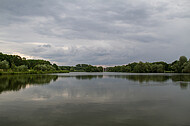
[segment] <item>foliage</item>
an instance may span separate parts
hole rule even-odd
[[[172,63],[172,68],[174,72],[178,73],[187,72],[188,70],[188,65],[187,58],[185,56],[181,56],[179,59],[179,62],[177,59],[176,61]]]
[[[190,61],[189,61],[185,63],[184,64],[184,69],[181,71],[185,73],[190,73]]]
[[[41,64],[37,65],[34,67],[34,70],[41,71],[52,71],[56,70],[53,66],[44,64],[45,65],[39,65]]]
[[[9,63],[5,60],[1,61],[0,62],[0,69],[8,69],[9,67]]]
[[[27,60],[26,58],[21,58],[20,56],[16,55],[9,55],[1,53],[0,54],[0,74],[16,74],[25,73],[34,74],[43,73],[70,72],[103,72],[103,67],[99,66],[94,66],[87,64],[78,64],[75,66],[59,66],[55,64],[52,65],[49,61],[43,60],[37,60],[31,59]],[[143,73],[160,73],[167,72],[186,73],[190,73],[190,61],[187,61],[187,59],[185,56],[181,56],[179,59],[169,64],[165,62],[161,61],[162,62],[152,62],[154,63],[144,62],[146,63],[140,62],[138,63],[136,62],[125,65],[120,66],[108,67],[106,69],[107,72],[124,72]]]
[[[37,65],[50,65],[52,64],[48,61],[44,60],[37,60],[31,59],[26,61],[28,61],[28,66],[29,68],[33,68]]]
[[[48,61],[44,60],[36,60],[32,59],[26,60],[27,59],[23,57],[22,59],[20,56],[16,55],[9,55],[1,53],[0,54],[0,61],[6,60],[9,64],[11,68],[15,66],[19,66],[24,65],[28,67],[28,68],[32,68],[37,65],[40,64],[45,64],[50,65],[52,64]]]
[[[99,66],[99,67],[86,64],[78,64],[75,66],[60,66],[58,67],[62,70],[69,70],[71,72],[103,72],[103,67]]]
[[[17,69],[18,71],[23,72],[28,70],[28,67],[25,65],[20,65],[22,66],[18,66]]]
[[[179,62],[182,67],[184,63],[187,62],[187,58],[185,56],[181,56],[179,59]]]
[[[133,71],[137,73],[144,73],[148,72],[148,68],[146,64],[142,62],[140,62],[135,66]]]
[[[36,60],[32,59],[26,60],[26,58],[21,58],[20,56],[16,55],[9,55],[1,53],[0,54],[0,68],[1,74],[18,74],[22,73],[29,74],[48,73],[64,72],[68,72],[69,71],[62,70],[55,64],[52,65],[49,61],[43,60]]]
[[[108,67],[107,70],[109,72],[125,72],[142,73],[156,73],[171,72],[182,73],[180,72],[186,73],[190,73],[190,63],[185,56],[182,56],[179,58],[180,59],[175,61],[170,64],[167,63],[162,61],[160,62],[155,62],[151,63],[147,62],[145,63],[141,62],[137,63],[136,62],[128,64],[129,65],[116,66],[112,67]]]

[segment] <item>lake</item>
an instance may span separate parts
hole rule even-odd
[[[190,126],[190,74],[151,74],[107,73],[109,72],[101,73],[73,73],[42,75],[0,75],[0,126]]]

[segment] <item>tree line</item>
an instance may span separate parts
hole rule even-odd
[[[75,66],[59,66],[56,64],[51,64],[49,61],[43,60],[28,59],[28,60],[17,55],[9,55],[1,53],[0,54],[0,74],[3,73],[57,73],[74,72],[102,72],[103,70],[103,68],[101,67],[94,66],[86,64],[78,64]]]
[[[102,66],[96,67],[98,66],[94,66],[87,64],[78,64],[75,66],[60,66],[60,69],[65,70],[67,70],[71,72],[103,72],[103,67]]]
[[[111,72],[122,72],[139,73],[162,73],[166,72],[181,73],[190,73],[190,59],[188,60],[187,61],[187,57],[183,56],[182,55],[179,59],[169,64],[165,62],[161,61],[162,62],[155,62],[151,63],[147,62],[144,63],[140,61],[141,62],[137,63],[136,62],[125,65],[119,66],[110,67],[106,68],[106,71]]]
[[[0,73],[50,73],[59,72],[63,73],[66,72],[70,72],[68,71],[64,71],[58,68],[59,67],[55,64],[52,64],[48,61],[44,60],[40,60],[30,59],[23,58],[17,55],[9,55],[1,53],[0,54]]]
[[[40,60],[30,59],[23,58],[17,55],[9,55],[1,53],[0,54],[0,74],[3,72],[16,72],[35,73],[51,73],[78,72],[103,72],[103,67],[101,66],[98,67],[87,64],[78,64],[75,66],[59,66],[56,64],[52,64],[48,61],[44,60]],[[154,63],[145,62],[145,63],[140,61],[139,63],[136,62],[125,65],[120,66],[108,67],[106,69],[107,72],[120,72],[139,73],[162,73],[166,72],[183,73],[190,73],[190,59],[188,60],[186,56],[181,56],[179,59],[169,64],[165,62],[161,61],[162,62],[152,62]]]

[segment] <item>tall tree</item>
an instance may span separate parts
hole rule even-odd
[[[187,58],[185,56],[181,56],[179,59],[179,62],[182,67],[184,63],[187,62]]]
[[[184,63],[184,69],[181,71],[185,73],[190,73],[190,59],[188,62]]]
[[[0,69],[8,69],[9,67],[9,61],[8,63],[5,59],[4,61],[0,61]]]

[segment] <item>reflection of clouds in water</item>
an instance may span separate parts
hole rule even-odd
[[[145,98],[146,91],[143,87],[147,87],[147,89],[155,88],[159,90],[166,88],[172,85],[172,87],[175,86],[179,87],[182,89],[188,89],[190,75],[163,74],[153,75],[140,74],[112,73],[100,73],[84,73],[81,76],[80,73],[70,73],[71,75],[67,74],[57,75],[39,75],[17,76],[1,76],[0,79],[1,80],[0,85],[1,92],[3,92],[1,95],[6,91],[18,91],[22,89],[19,96],[12,96],[20,98],[27,100],[42,101],[49,100],[58,99],[70,102],[97,102],[95,103],[104,102],[115,102],[124,100],[125,101],[133,101]],[[146,97],[148,98],[152,97],[147,95]],[[11,95],[15,93],[14,92],[9,94]],[[20,95],[24,93],[24,96]],[[51,80],[55,79],[55,81]],[[45,84],[49,83],[49,85]]]
[[[25,89],[33,87],[35,85],[28,84],[27,83],[25,88],[27,88]]]
[[[58,74],[59,78],[66,78],[70,77],[75,78],[79,80],[83,80],[87,79],[89,80],[94,79],[109,78],[124,79],[133,81],[142,82],[165,82],[171,80],[175,82],[176,81],[183,81],[190,82],[190,74],[179,74],[173,73],[175,74],[167,73],[169,74],[165,73],[116,73],[112,72],[100,73],[84,73],[78,72],[80,73],[72,72],[74,73],[62,74]]]
[[[74,77],[61,77],[55,81],[47,85],[33,86],[15,92],[9,91],[11,93],[2,93],[0,96],[0,114],[1,112],[0,120],[7,124],[7,123],[26,120],[33,125],[39,125],[39,122],[49,125],[57,125],[57,122],[64,125],[68,122],[66,125],[79,125],[77,124],[85,125],[90,124],[99,125],[100,120],[102,126],[116,124],[116,125],[125,124],[123,125],[140,123],[139,120],[152,125],[156,122],[158,125],[171,124],[181,124],[182,121],[185,124],[189,124],[189,107],[190,103],[189,98],[189,87],[184,91],[179,90],[179,85],[177,85],[169,78],[170,82],[168,83],[159,81],[153,82],[158,79],[150,79],[152,81],[140,83],[138,80],[138,76],[136,81],[130,80],[124,76],[120,78],[112,76],[108,76],[108,78],[91,78],[91,81],[86,77],[82,79],[78,79]],[[8,119],[3,119],[2,116],[7,115]],[[150,85],[146,85],[146,83],[150,83]]]
[[[104,94],[100,94],[95,88],[96,91],[87,91],[87,90],[83,88],[77,90],[76,89],[74,93],[73,90],[70,88],[71,89],[63,90],[63,93],[60,92],[60,94],[63,94],[59,96],[62,97],[63,97],[64,100],[68,100],[71,101],[69,100],[76,102],[74,101],[86,102],[84,101],[93,102],[99,102],[110,101],[108,100],[113,98],[113,96],[109,93],[111,92],[105,92]]]
[[[43,101],[48,99],[46,98],[41,97],[39,98],[32,98],[33,101]]]
[[[67,89],[65,89],[62,94],[63,97],[65,98],[69,98],[69,93]]]
[[[120,101],[127,102],[133,102],[138,101],[142,99],[152,99],[156,98],[152,96],[151,95],[146,93],[146,89],[139,85],[131,82],[124,79],[121,79],[118,84],[118,80],[113,79],[83,80],[79,80],[71,78],[63,78],[58,81],[44,87],[35,87],[28,89],[24,92],[27,96],[25,97],[31,97],[31,98],[27,100],[37,100],[41,101],[45,100],[61,102],[78,103],[99,103],[120,102]],[[158,87],[157,91],[153,92],[157,94],[159,94],[159,90],[161,90],[166,87]],[[153,88],[149,85],[147,89]],[[91,82],[91,84],[88,83]]]

